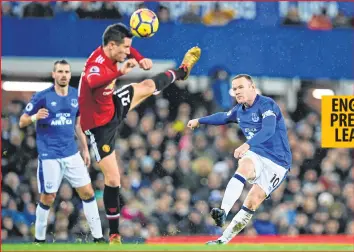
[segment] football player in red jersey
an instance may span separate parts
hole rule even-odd
[[[119,197],[120,177],[119,168],[114,150],[118,127],[128,112],[133,109],[147,98],[157,92],[159,92],[177,80],[183,80],[187,79],[193,67],[199,59],[201,52],[200,48],[196,47],[191,48],[185,55],[180,68],[174,70],[170,70],[138,83],[132,83],[114,91],[115,80],[119,77],[130,72],[133,68],[139,64],[143,69],[149,69],[153,66],[151,60],[143,58],[136,50],[131,47],[132,41],[132,35],[129,29],[124,25],[120,23],[108,26],[103,35],[103,45],[96,49],[88,59],[84,68],[79,85],[79,104],[81,119],[81,126],[85,133],[89,137],[98,165],[103,172],[105,185],[103,198],[105,206],[106,215],[109,221],[110,235],[110,244],[120,244],[121,241],[118,229],[120,212],[119,205]],[[123,63],[122,67],[118,69],[117,62]],[[132,55],[136,58],[127,59],[128,55]]]

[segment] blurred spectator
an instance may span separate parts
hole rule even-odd
[[[157,12],[156,14],[158,18],[160,23],[164,23],[169,22],[171,21],[170,16],[170,10],[166,7],[162,5],[161,4],[158,8]]]
[[[298,9],[294,6],[292,6],[289,10],[284,19],[282,23],[284,25],[301,25],[302,23],[299,16],[298,11]]]
[[[200,15],[199,16],[200,7],[197,3],[193,3],[189,5],[189,8],[187,12],[180,17],[180,21],[181,23],[190,24],[198,24],[202,22]]]
[[[338,11],[337,15],[334,17],[333,22],[333,27],[336,28],[345,28],[350,27],[350,25],[349,18],[345,16],[344,12],[342,11]]]
[[[32,1],[25,6],[23,12],[23,17],[52,17],[54,16],[54,12],[53,9],[50,4],[50,1],[44,1],[38,2]]]
[[[103,19],[117,19],[117,20],[122,18],[122,16],[118,9],[117,8],[114,4],[114,2],[103,2],[102,6],[98,11],[98,18]]]
[[[92,6],[91,2],[81,2],[80,6],[76,9],[76,12],[79,18],[82,19],[92,18],[96,17],[95,13]]]
[[[15,16],[11,3],[12,2],[7,1],[3,1],[1,4],[1,12],[2,16]]]
[[[215,100],[216,101],[218,106],[222,108],[224,111],[228,110],[233,107],[232,106],[234,102],[232,97],[230,96],[229,91],[231,86],[230,83],[230,75],[228,71],[223,67],[218,67],[215,69],[210,73],[211,77],[210,79],[213,92]]]
[[[216,26],[220,26],[228,24],[228,23],[234,19],[236,14],[234,10],[230,9],[221,9],[220,4],[221,3],[216,2],[214,5],[213,9],[205,14],[203,17],[203,22],[205,25]]]
[[[136,10],[141,9],[147,8],[145,4],[145,2],[141,2],[136,5]]]
[[[308,28],[312,30],[331,30],[332,28],[332,23],[330,18],[327,14],[327,9],[322,7],[321,14],[318,15],[314,14],[311,19],[308,23]]]

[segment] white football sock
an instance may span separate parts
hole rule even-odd
[[[49,214],[50,210],[50,207],[45,205],[41,203],[40,202],[37,206],[36,211],[35,231],[35,238],[38,240],[45,240],[46,238],[46,234],[48,219]]]
[[[244,206],[242,206],[241,210],[237,213],[231,222],[228,226],[223,233],[223,234],[219,239],[226,243],[227,243],[239,233],[248,223],[251,219],[254,213],[254,211],[250,210]]]
[[[223,198],[221,206],[221,210],[222,208],[225,212],[227,216],[229,212],[234,205],[236,201],[241,195],[246,179],[241,175],[237,173],[230,179],[230,180],[226,188]]]
[[[97,203],[94,197],[88,200],[84,201],[83,202],[83,209],[93,237],[95,238],[99,238],[103,237],[102,230],[101,222],[98,209]]]

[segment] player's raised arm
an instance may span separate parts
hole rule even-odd
[[[153,64],[151,59],[145,58],[145,57],[141,55],[139,51],[133,47],[130,47],[130,57],[133,57],[139,64],[140,68],[145,69],[143,70],[148,70],[152,68]]]
[[[87,82],[92,89],[100,87],[106,85],[110,84],[113,80],[125,74],[120,70],[118,70],[118,72],[107,73],[105,67],[98,64],[97,65],[93,65],[86,67],[84,78],[86,78]]]
[[[235,121],[234,119],[236,110],[234,109],[227,112],[220,112],[204,117],[196,119],[193,119],[188,122],[187,126],[192,129],[199,127],[200,124],[213,125],[224,125]]]

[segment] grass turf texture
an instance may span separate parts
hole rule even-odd
[[[155,245],[137,244],[116,245],[110,246],[107,244],[69,244],[65,243],[57,244],[50,244],[39,245],[29,244],[2,244],[1,247],[2,247],[1,251],[64,251],[68,252],[75,251],[185,251],[183,252],[192,251],[354,251],[354,245],[346,244],[280,244],[282,243],[274,244],[231,244],[219,246],[209,246],[197,244],[190,244],[186,245],[162,244]]]

